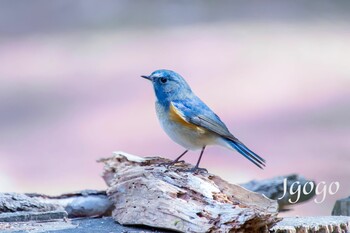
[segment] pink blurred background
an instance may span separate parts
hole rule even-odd
[[[309,203],[293,206],[294,210],[284,215],[329,215],[336,199],[350,196],[350,46],[349,1],[293,1],[263,2],[227,1],[219,5],[208,1],[106,1],[102,2],[81,0],[52,2],[40,1],[1,1],[0,9],[0,192],[35,192],[55,194],[89,188],[102,190],[106,187],[101,177],[102,166],[95,161],[120,150],[142,156],[158,155],[173,159],[184,150],[171,141],[159,126],[154,109],[154,95],[150,83],[140,77],[160,68],[173,69],[185,77],[194,90],[223,120],[234,135],[267,160],[266,170],[258,169],[237,153],[215,147],[207,149],[201,165],[231,182],[243,183],[250,180],[297,173],[317,181],[340,182],[340,191],[332,196],[328,195],[322,204]],[[190,152],[184,159],[195,164],[199,152]]]

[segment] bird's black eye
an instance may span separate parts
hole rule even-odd
[[[167,79],[163,77],[161,79],[160,77],[160,82],[164,84],[165,83],[167,82]]]

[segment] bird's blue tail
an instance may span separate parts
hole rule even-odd
[[[226,140],[230,146],[236,150],[246,158],[256,165],[257,166],[262,169],[265,167],[265,159],[262,158],[256,154],[248,148],[242,143],[237,140],[238,141],[234,140],[226,139]]]

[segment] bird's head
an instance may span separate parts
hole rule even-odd
[[[169,70],[162,69],[154,71],[151,75],[147,76],[140,76],[151,81],[153,85],[155,93],[157,98],[159,102],[166,101],[170,101],[176,99],[180,99],[188,97],[192,92],[189,86],[182,76],[173,71]]]

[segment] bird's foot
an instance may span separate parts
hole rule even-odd
[[[193,174],[204,173],[208,173],[208,170],[205,168],[194,167],[190,169],[179,169],[179,171],[186,172],[195,173]]]
[[[179,160],[181,161],[174,161],[165,163],[161,163],[157,165],[160,166],[165,166],[166,168],[170,168],[169,167],[174,165],[178,163],[182,163],[186,162],[183,160]]]

